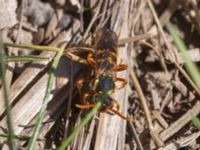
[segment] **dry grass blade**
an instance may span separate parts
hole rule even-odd
[[[142,35],[138,35],[134,37],[130,37],[121,39],[119,41],[119,45],[122,45],[128,43],[135,42],[148,39],[152,38],[156,35],[152,35],[151,33],[149,33]]]
[[[136,142],[139,150],[144,150],[144,149],[140,140],[138,136],[135,128],[133,124],[131,122],[130,126],[131,128]]]

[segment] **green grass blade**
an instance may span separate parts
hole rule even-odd
[[[175,43],[180,51],[183,58],[185,62],[185,66],[192,79],[197,86],[200,91],[200,76],[199,71],[196,65],[192,62],[190,58],[187,54],[186,51],[187,49],[185,45],[182,40],[181,40],[176,32],[175,28],[171,23],[167,23],[166,26],[167,29],[172,36],[174,40]]]
[[[49,101],[50,93],[52,91],[52,87],[54,78],[55,78],[54,73],[58,65],[60,59],[63,53],[64,49],[59,49],[61,50],[57,53],[51,66],[51,68],[49,72],[49,76],[48,80],[47,87],[44,100],[43,104],[39,113],[38,119],[36,125],[34,129],[33,135],[32,135],[31,139],[28,144],[28,149],[31,150],[35,150],[35,146],[37,138],[39,134],[40,129],[42,124],[42,121],[44,117],[46,108]]]
[[[198,128],[199,131],[200,129],[200,119],[193,115],[192,117],[192,121],[194,125]]]
[[[35,49],[33,50],[43,51],[47,51],[58,52],[61,50],[59,48],[46,46],[34,45],[21,45],[10,43],[4,43],[5,46],[19,48],[24,49],[31,50]]]
[[[101,102],[98,102],[93,108],[86,116],[77,128],[75,129],[74,130],[71,134],[61,145],[58,149],[59,150],[65,150],[65,149],[68,145],[73,139],[76,135],[90,120],[95,114],[97,112],[101,105]]]
[[[76,51],[81,51],[81,50],[85,51],[94,52],[94,49],[85,47],[76,47],[74,48],[69,48],[66,50],[65,51],[63,55],[64,56],[65,56],[74,61],[81,62],[79,63],[87,64],[87,60],[80,57],[72,53]],[[21,45],[9,43],[4,43],[6,46],[11,47],[19,48],[24,49],[31,50],[35,49],[33,50],[43,51],[47,51],[58,52],[61,50],[58,48],[46,46],[32,45]]]
[[[22,141],[28,141],[30,138],[31,137],[23,136],[14,135],[14,138],[19,140]],[[0,134],[0,140],[2,140],[9,137],[8,136],[7,134],[6,134]]]
[[[48,60],[51,58],[40,56],[33,55],[30,55],[26,56],[6,56],[6,61],[9,62],[28,62],[37,61]]]
[[[10,150],[15,150],[16,148],[14,138],[14,132],[12,126],[11,112],[11,108],[9,104],[9,99],[7,86],[6,81],[5,75],[6,71],[4,70],[6,70],[6,66],[5,64],[6,62],[3,50],[3,43],[0,38],[0,75],[2,82],[2,86],[5,104],[5,108],[7,117],[6,122],[7,122],[8,134],[8,139],[7,137],[8,145]]]

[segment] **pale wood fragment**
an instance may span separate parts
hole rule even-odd
[[[98,150],[106,149],[113,150],[120,149],[120,150],[125,148],[126,121],[118,117],[120,116],[112,116],[108,114],[104,113],[101,113],[100,116],[97,132],[96,137],[95,148],[93,149]],[[118,18],[120,19],[124,18],[124,23],[121,27],[118,23],[121,21],[117,20],[116,26],[113,28],[117,31],[121,31],[121,35],[123,35],[123,37],[127,37],[129,32],[128,30],[127,25],[128,22],[127,17],[128,10],[127,9],[130,2],[131,1],[126,1],[125,3],[123,2],[120,3],[119,15],[122,15]],[[119,102],[121,107],[119,111],[125,115],[126,117],[127,113],[127,105],[128,93],[127,86],[124,88],[116,91],[114,95],[114,98]],[[121,46],[119,50],[118,59],[120,63],[120,60],[123,60],[123,63],[128,64],[127,50],[127,46]],[[117,76],[124,78],[128,80],[128,71],[122,71],[124,72],[117,73]],[[121,28],[118,30],[116,29]]]
[[[48,61],[41,61],[39,62],[33,63],[26,69],[24,71],[17,79],[12,85],[10,89],[10,103],[11,103],[20,95],[22,91],[26,89],[26,88],[41,72],[46,68],[48,63],[51,63]],[[69,33],[63,32],[58,38],[54,40],[50,46],[56,46],[61,42],[68,39],[70,35]],[[42,52],[41,56],[50,57],[51,57],[56,53]],[[0,101],[0,114],[1,114],[5,111],[3,103],[3,101]],[[67,39],[64,39],[65,38]]]
[[[188,136],[184,137],[182,137],[174,142],[171,143],[166,145],[166,146],[163,147],[158,149],[159,150],[170,150],[179,149],[187,146],[192,145],[193,141],[194,143],[196,139],[200,136],[200,132],[196,132]]]
[[[181,117],[175,122],[172,124],[161,133],[160,136],[163,141],[167,140],[167,139],[173,135],[183,127],[190,121],[191,121],[192,117],[193,116],[197,116],[200,112],[200,103],[198,100],[193,107],[191,107],[193,108],[189,110]]]
[[[37,82],[23,98],[14,106],[12,110],[13,126],[14,131],[17,135],[24,129],[18,126],[19,125],[26,125],[39,111],[41,107],[45,93],[48,78],[48,74],[46,74]],[[6,126],[6,118],[0,122],[1,125]]]
[[[170,125],[170,126],[160,133],[160,137],[162,141],[165,141],[176,133],[188,123],[192,120],[192,116],[197,116],[200,112],[200,103],[198,100],[193,107],[189,110],[182,116],[176,121]],[[156,148],[155,147],[155,146],[151,140],[151,144],[150,144],[152,149]]]

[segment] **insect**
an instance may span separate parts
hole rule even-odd
[[[112,30],[104,28],[100,28],[96,33],[96,35],[94,39],[94,49],[95,51],[88,54],[87,59],[88,64],[89,64],[93,67],[94,71],[94,73],[92,77],[86,79],[82,79],[78,81],[77,80],[77,85],[80,95],[81,98],[84,104],[85,105],[77,104],[76,106],[81,109],[94,107],[94,105],[99,101],[103,102],[102,103],[102,107],[101,105],[100,111],[105,112],[110,112],[110,111],[115,114],[126,120],[129,120],[129,118],[122,115],[119,111],[120,106],[117,100],[115,100],[112,96],[116,90],[117,89],[116,82],[118,81],[122,82],[122,86],[117,88],[119,89],[122,88],[127,84],[127,80],[122,78],[117,77],[117,73],[118,71],[122,71],[127,69],[127,65],[122,64],[118,65],[117,65],[118,43],[118,38],[116,34]]]
[[[102,107],[101,105],[100,111],[104,112],[108,112],[110,111],[115,114],[126,120],[130,119],[119,112],[120,106],[117,100],[115,100],[112,96],[116,90],[122,88],[127,84],[127,80],[117,77],[117,72],[122,71],[127,69],[127,66],[123,64],[117,65],[118,43],[118,38],[116,34],[112,30],[104,28],[100,28],[96,33],[94,40],[94,48],[88,50],[88,48],[80,48],[80,49],[90,51],[87,57],[87,61],[78,56],[72,54],[71,51],[79,49],[76,48],[71,48],[69,52],[67,50],[62,55],[68,57],[73,60],[81,63],[88,64],[93,68],[94,72],[92,76],[86,79],[82,79],[77,82],[77,86],[82,100],[85,105],[77,104],[76,106],[81,109],[94,107],[97,102],[100,101],[102,102]],[[22,48],[44,49],[48,49],[46,47],[38,46],[33,46],[21,45],[21,46],[14,44],[7,44],[7,46],[10,46]],[[123,83],[121,87],[117,87],[115,83],[119,81]],[[56,48],[51,48],[54,49]]]

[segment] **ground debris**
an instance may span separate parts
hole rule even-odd
[[[93,51],[95,41],[93,37],[98,29],[103,27],[112,29],[117,34],[119,41],[117,60],[119,64],[127,64],[129,69],[113,71],[119,77],[116,86],[121,85],[120,77],[128,81],[128,85],[121,89],[116,88],[113,96],[120,105],[119,112],[131,118],[130,124],[110,112],[97,113],[93,118],[77,135],[69,145],[69,149],[86,150],[92,149],[97,150],[107,149],[112,150],[136,149],[143,150],[151,150],[196,149],[200,149],[200,133],[192,122],[191,114],[198,117],[200,113],[199,91],[191,79],[185,67],[185,61],[165,26],[168,21],[172,22],[187,48],[186,54],[191,57],[192,62],[199,67],[200,57],[200,19],[199,10],[200,2],[196,0],[169,1],[155,0],[142,1],[138,0],[93,0],[22,0],[0,0],[0,34],[4,42],[20,44],[32,44],[55,47],[66,45],[65,54],[69,51],[88,62],[88,55],[91,51],[78,50],[74,51],[70,48],[79,47],[86,47]],[[74,106],[80,103],[84,103],[80,98],[80,94],[76,85],[76,81],[84,79],[89,80],[95,79],[94,74],[94,66],[73,61],[65,55],[60,60],[59,64],[55,71],[55,76],[48,106],[37,143],[36,149],[57,149],[60,145],[82,121],[91,109],[79,109]],[[56,53],[44,51],[26,50],[17,48],[5,47],[5,54],[15,56],[34,55],[51,58],[47,61],[27,62],[12,62],[7,65],[6,80],[8,85],[10,100],[12,107],[13,127],[16,135],[31,137],[45,94],[51,63]],[[0,101],[0,133],[7,133],[5,108],[3,101]],[[26,149],[27,142],[16,139],[19,149]],[[7,148],[6,139],[0,142],[2,149]],[[2,89],[0,89],[0,96],[2,100]],[[100,61],[106,58],[101,58]]]
[[[17,5],[17,1],[15,0],[4,0],[0,1],[0,30],[4,28],[8,28],[14,26],[17,22],[17,18],[15,17],[17,17],[16,13]]]

